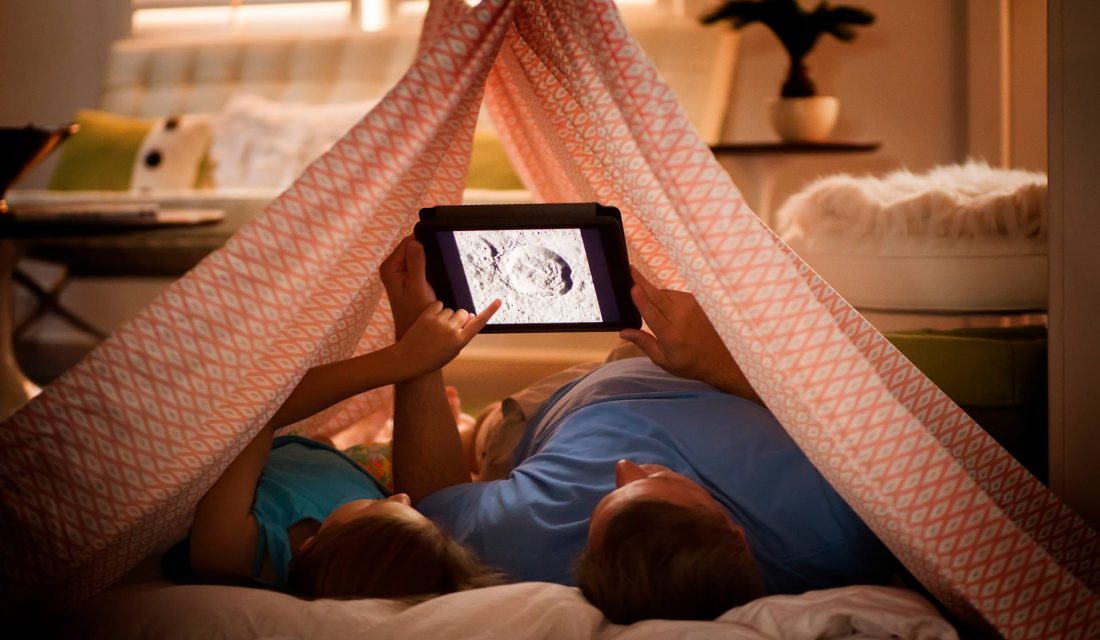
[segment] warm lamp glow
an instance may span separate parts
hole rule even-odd
[[[377,31],[383,29],[389,21],[388,8],[388,3],[384,0],[360,0],[360,28],[364,31]]]
[[[180,29],[195,30],[210,28],[223,28],[232,22],[232,7],[189,7],[187,8],[170,8],[140,9],[133,12],[132,17],[132,29],[134,34],[159,33]]]
[[[280,30],[299,29],[306,25],[310,28],[341,28],[347,26],[351,15],[351,2],[347,0],[334,0],[327,2],[312,2],[268,4],[236,6],[209,6],[148,8],[135,10],[132,15],[132,32],[138,36],[178,33],[243,30]]]
[[[248,25],[323,26],[346,26],[351,16],[351,4],[346,0],[336,0],[329,2],[291,3],[267,5],[243,5],[238,10],[238,22]]]

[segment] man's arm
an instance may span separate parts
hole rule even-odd
[[[643,318],[653,333],[632,329],[624,329],[619,336],[636,345],[657,365],[672,374],[705,382],[725,392],[763,404],[693,295],[689,293],[668,289],[659,289],[632,268],[635,285],[631,288],[631,296]]]
[[[423,498],[445,487],[470,482],[470,474],[465,461],[465,452],[446,395],[441,371],[434,371],[396,385],[395,392],[393,443],[393,471],[395,491],[407,493],[414,505]]]
[[[395,491],[407,493],[414,504],[431,493],[449,486],[470,482],[470,476],[465,460],[465,453],[447,397],[441,371],[434,370],[395,385],[393,445],[393,470]],[[407,332],[412,332],[408,321],[414,312],[436,298],[426,279],[426,262],[423,247],[410,237],[402,241],[379,269],[393,312],[396,335],[404,341]],[[471,339],[488,321],[500,306],[500,301],[496,301],[477,316],[469,316],[467,331]]]
[[[407,493],[414,504],[424,497],[442,488],[471,481],[465,453],[446,392],[440,368],[448,359],[432,370],[396,384],[394,405],[393,468],[395,491]],[[500,301],[495,301],[476,317],[461,310],[456,312],[452,321],[456,337],[456,344],[464,345],[485,326],[500,306]],[[410,349],[435,347],[423,344],[418,324],[414,324],[407,332],[401,342],[410,344]],[[437,301],[426,312],[440,305]]]

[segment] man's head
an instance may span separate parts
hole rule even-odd
[[[577,582],[583,594],[613,622],[627,624],[646,618],[686,619],[713,619],[729,609],[767,594],[741,527],[735,524],[726,511],[706,490],[688,478],[659,465],[638,465],[623,459],[616,467],[616,490],[608,494],[592,512],[588,544],[577,565]]]
[[[323,522],[317,533],[306,541],[292,563],[289,573],[289,588],[295,594],[311,598],[342,597],[414,598],[453,592],[498,583],[498,576],[478,561],[471,552],[445,535],[431,522],[410,506],[408,495],[399,494],[387,500],[356,500],[340,506]]]

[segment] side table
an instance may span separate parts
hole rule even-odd
[[[25,254],[50,259],[68,266],[70,275],[118,275],[181,276],[208,253],[221,246],[245,220],[237,217],[225,217],[224,212],[211,212],[205,218],[166,220],[143,220],[128,224],[115,222],[101,225],[87,223],[31,221],[22,223],[7,216],[0,218],[0,420],[4,420],[41,390],[23,374],[14,353],[13,336],[13,287],[18,272],[17,263]],[[62,316],[80,329],[94,333],[95,329],[74,314],[65,312],[56,298],[62,285],[49,290],[32,290],[42,304],[63,310]]]
[[[759,142],[725,143],[711,145],[711,149],[720,162],[727,158],[732,159],[742,176],[738,186],[755,213],[770,226],[774,224],[772,207],[775,187],[782,168],[792,159],[799,156],[814,155],[866,153],[876,151],[882,145],[877,143],[828,142]]]

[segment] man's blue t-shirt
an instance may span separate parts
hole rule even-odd
[[[515,580],[575,584],[571,569],[585,546],[590,514],[598,502],[615,488],[615,466],[619,459],[661,464],[702,485],[743,526],[766,585],[772,593],[794,593],[855,583],[881,582],[888,578],[891,557],[882,544],[819,474],[767,409],[750,401],[726,394],[704,383],[670,375],[642,357],[609,363],[558,391],[532,419],[517,452],[517,466],[506,480],[452,486],[430,495],[417,505],[419,510]]]

